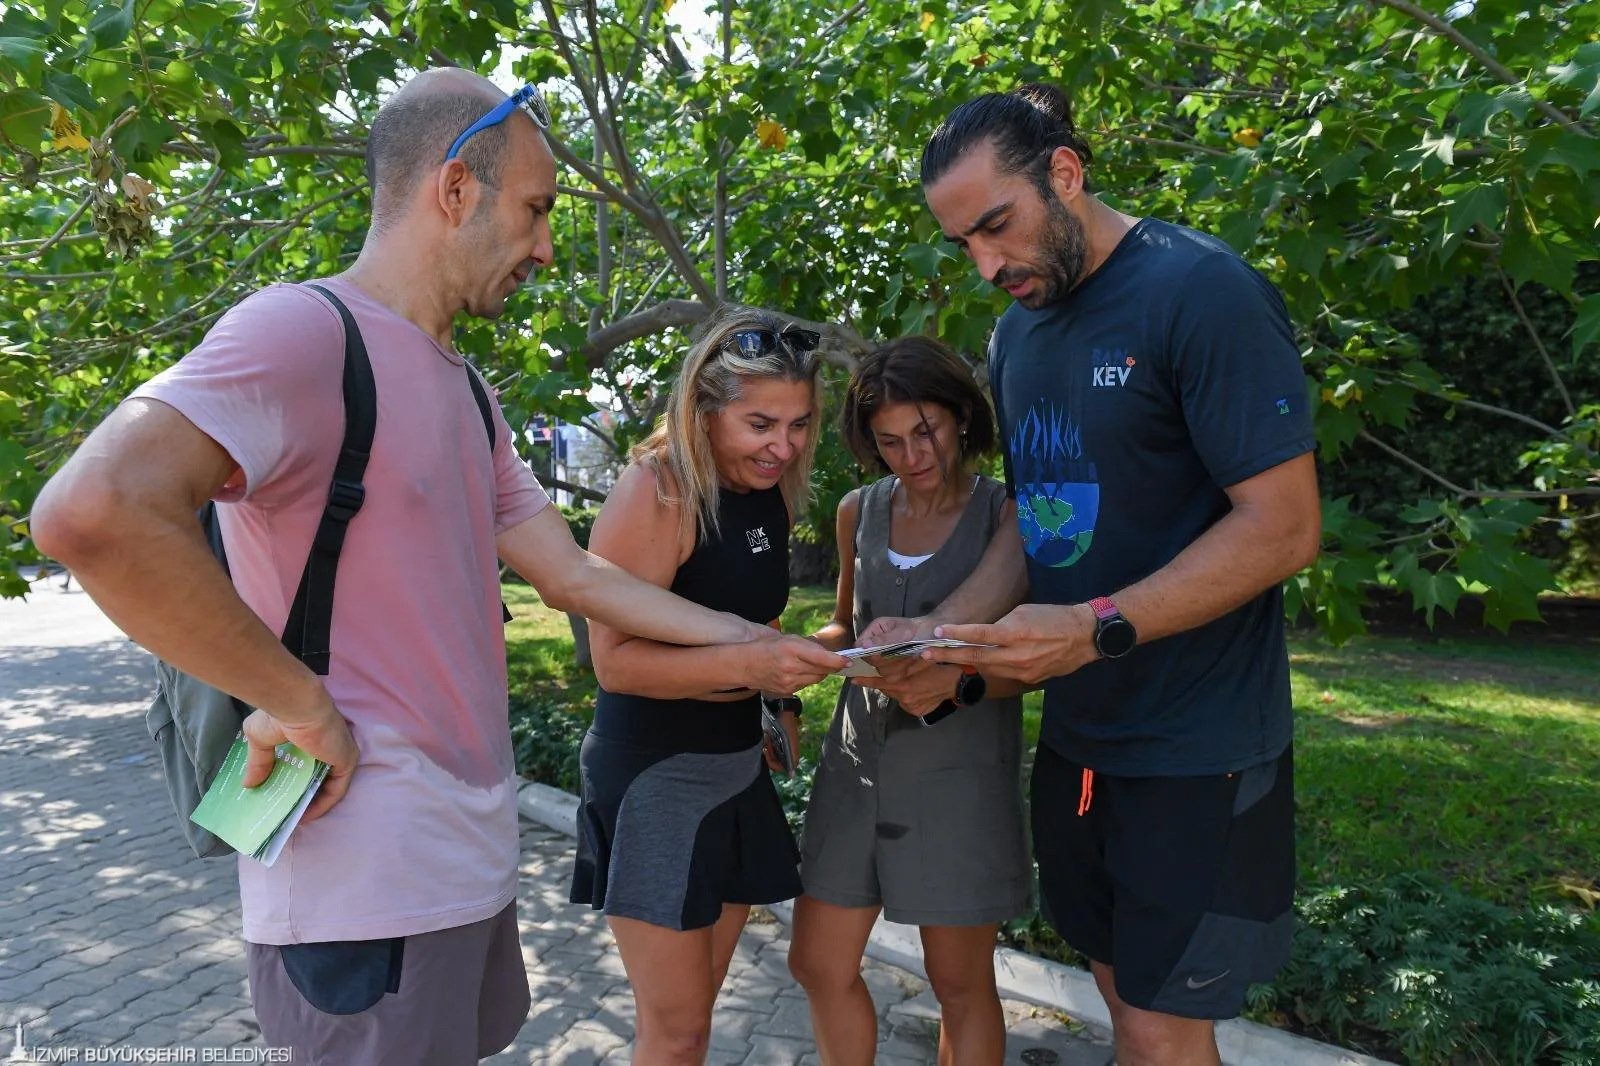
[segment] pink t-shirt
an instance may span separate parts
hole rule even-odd
[[[512,447],[512,434],[496,404],[493,454],[461,360],[412,323],[340,278],[324,281],[350,308],[360,328],[373,369],[379,408],[363,507],[349,526],[337,573],[328,689],[351,726],[362,755],[350,791],[330,813],[298,829],[273,868],[242,857],[239,866],[245,939],[261,944],[387,938],[459,926],[492,916],[515,897],[518,839],[495,535],[536,515],[549,499]],[[242,598],[274,632],[282,632],[326,498],[344,429],[342,392],[343,328],[337,313],[320,295],[302,286],[276,285],[254,294],[229,311],[190,354],[133,394],[170,404],[225,449],[241,469],[217,497],[233,580]]]

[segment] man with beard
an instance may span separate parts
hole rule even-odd
[[[267,1043],[294,1049],[294,1061],[361,1066],[463,1066],[504,1048],[516,1035],[530,1004],[516,916],[518,834],[498,560],[524,575],[550,607],[578,612],[630,633],[673,644],[732,644],[754,687],[789,694],[843,663],[811,642],[690,603],[582,551],[516,451],[513,433],[451,343],[456,316],[500,317],[512,292],[553,258],[549,217],[557,189],[543,102],[531,85],[509,98],[485,79],[455,68],[421,73],[386,101],[371,125],[367,152],[373,222],[356,263],[320,286],[272,285],[231,308],[193,351],[117,407],[38,497],[32,524],[39,548],[70,565],[83,587],[128,634],[173,665],[257,708],[242,724],[251,751],[245,782],[259,786],[274,765],[274,746],[288,739],[331,766],[321,791],[273,867],[241,857],[238,865],[252,1002]],[[365,490],[340,551],[328,665],[320,676],[278,642],[305,563],[330,497],[345,508]],[[347,476],[341,387],[347,331],[359,328],[369,355],[378,408],[365,473]],[[232,580],[211,555],[194,511],[217,498]]]
[[[1044,912],[1068,942],[1087,956],[1112,1016],[1120,1066],[1212,1066],[1219,1062],[1212,1021],[1237,1015],[1248,983],[1269,978],[1288,957],[1294,875],[1291,714],[1281,583],[1315,558],[1320,522],[1306,384],[1283,300],[1273,287],[1220,241],[1186,228],[1117,212],[1092,196],[1086,172],[1092,157],[1058,89],[1028,86],[975,99],[955,110],[935,132],[922,156],[921,185],[947,239],[962,247],[985,277],[1015,298],[991,339],[990,370],[1010,488],[1017,501],[1022,545],[1001,537],[974,577],[929,617],[868,632],[867,640],[927,631],[999,647],[934,651],[929,658],[970,665],[991,679],[991,690],[1044,684],[1044,714],[1032,783],[1033,832]],[[942,624],[999,618],[997,625]]]

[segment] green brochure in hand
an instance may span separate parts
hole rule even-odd
[[[276,752],[277,763],[267,780],[256,788],[245,789],[243,783],[249,748],[241,733],[236,740],[216,778],[191,815],[192,820],[245,855],[272,866],[326,775],[328,765],[311,757],[290,742],[278,745]]]

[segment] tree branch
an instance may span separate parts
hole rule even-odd
[[[1369,0],[1374,3],[1388,7],[1426,25],[1436,33],[1446,38],[1475,59],[1487,70],[1506,85],[1515,88],[1525,88],[1525,82],[1497,61],[1443,18],[1425,10],[1406,0]],[[1577,135],[1589,138],[1594,137],[1582,124],[1551,104],[1530,95],[1535,107],[1548,117]]]
[[[1363,430],[1358,433],[1358,438],[1375,446],[1390,456],[1434,481],[1462,499],[1555,499],[1563,496],[1586,495],[1600,495],[1600,487],[1577,487],[1545,491],[1484,491],[1469,489],[1456,484],[1435,471]]]
[[[314,202],[283,222],[281,228],[267,236],[247,255],[208,293],[188,306],[134,333],[107,338],[91,350],[103,350],[129,343],[138,338],[155,339],[192,327],[197,322],[189,317],[221,295],[265,253],[298,227],[317,210],[359,192],[359,187],[351,186]]]
[[[646,50],[646,37],[651,19],[655,11],[656,0],[647,0],[641,9],[639,29],[635,34],[635,47],[618,80],[616,92],[619,97],[625,98],[635,74],[642,64],[642,57]]]
[[[713,235],[714,285],[717,298],[725,301],[727,297],[727,226],[728,218],[726,150],[728,145],[725,140],[720,143],[722,148],[715,176],[713,199]],[[732,0],[720,0],[722,56],[724,64],[731,62],[732,39]]]
[[[553,153],[559,160],[578,172],[580,176],[591,182],[607,199],[620,204],[643,219],[647,211],[644,205],[607,178],[589,162],[578,157],[567,143],[547,129],[545,135]]]
[[[1427,396],[1443,402],[1509,418],[1525,424],[1551,437],[1565,441],[1592,456],[1596,453],[1582,441],[1567,434],[1557,427],[1511,409],[1482,402],[1462,396],[1454,396],[1420,387],[1417,383],[1377,374],[1374,379],[1376,383],[1400,385],[1412,389],[1420,395]]]
[[[859,0],[846,11],[841,13],[826,27],[821,31],[820,36],[825,37],[830,36],[834,31],[858,18],[866,9],[865,0]]]
[[[1117,135],[1123,140],[1159,147],[1171,148],[1186,151],[1194,151],[1225,158],[1233,158],[1233,153],[1228,151],[1201,144],[1197,142],[1186,142],[1166,139],[1154,138],[1128,134]]]
[[[69,229],[80,219],[93,199],[92,193],[83,198],[75,209],[53,234],[38,245],[26,251],[0,257],[0,263],[7,263],[35,259],[65,238]]]
[[[609,353],[627,343],[674,328],[697,324],[711,314],[711,308],[702,302],[677,299],[666,299],[645,310],[612,323],[591,334],[578,351],[592,364],[603,360]],[[552,360],[553,369],[561,369],[556,360]]]
[[[21,271],[10,271],[0,272],[0,279],[30,282],[75,282],[88,279],[110,278],[116,273],[110,270],[102,270],[60,274],[36,273]]]
[[[597,491],[583,486],[574,484],[542,473],[534,472],[536,478],[544,488],[565,491],[580,498],[594,501],[603,504],[607,498],[606,494]]]
[[[1561,375],[1552,357],[1526,312],[1516,292],[1515,287],[1498,262],[1495,262],[1495,269],[1501,283],[1519,319],[1544,361],[1548,371],[1570,417],[1576,413],[1576,407]]]

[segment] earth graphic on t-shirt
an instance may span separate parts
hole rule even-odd
[[[1041,564],[1053,567],[1066,567],[1077,563],[1088,551],[1092,543],[1100,493],[1096,482],[1018,486],[1018,520],[1027,554]]]
[[[1027,554],[1038,564],[1059,568],[1075,565],[1091,548],[1100,501],[1100,487],[1095,466],[1085,455],[1080,424],[1046,397],[1040,397],[1013,427],[1008,442],[1017,499],[1019,524]]]

